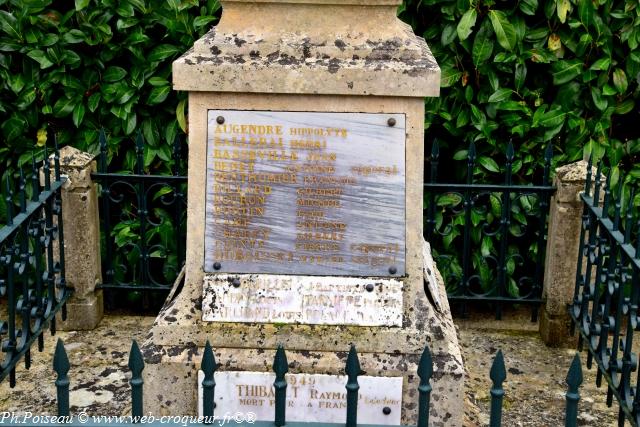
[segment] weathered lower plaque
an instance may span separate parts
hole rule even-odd
[[[205,277],[203,293],[203,320],[217,322],[286,323],[373,326],[402,326],[403,305],[402,292],[403,282],[397,279],[337,278],[333,277],[270,275],[210,275]]]
[[[311,374],[290,374],[286,376],[288,384],[287,391],[286,420],[290,422],[346,423],[346,376]],[[215,414],[244,414],[258,421],[274,421],[275,396],[273,385],[275,378],[274,374],[255,372],[217,372],[215,376]],[[403,381],[402,377],[381,377],[359,376],[359,381],[358,424],[399,425],[401,419],[402,387]],[[202,388],[203,372],[199,370],[198,383],[199,414],[202,414]]]
[[[249,111],[208,110],[208,125],[205,252],[205,272],[294,274],[314,275],[401,276],[405,273],[405,114],[393,114]]]

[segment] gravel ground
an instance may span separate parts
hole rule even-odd
[[[537,325],[530,323],[525,312],[505,314],[505,321],[493,321],[489,315],[474,315],[469,319],[456,321],[468,373],[466,384],[467,405],[466,426],[485,426],[489,421],[490,385],[489,372],[493,358],[500,348],[503,352],[508,373],[506,373],[503,426],[564,426],[565,390],[565,378],[575,351],[566,349],[551,349],[544,346],[537,334]],[[61,338],[65,343],[71,364],[71,413],[86,412],[90,414],[126,414],[129,409],[127,360],[132,338],[142,341],[153,321],[153,317],[119,316],[106,316],[98,329],[87,332],[59,332],[56,338],[46,337],[44,353],[33,352],[33,365],[28,372],[21,364],[17,372],[18,383],[15,389],[9,389],[7,380],[0,383],[0,411],[44,413],[55,414],[55,394],[54,377],[51,367],[55,339]],[[605,403],[606,389],[595,387],[595,372],[587,370],[584,364],[587,356],[582,355],[585,380],[581,389],[582,397],[579,408],[579,425],[600,426],[616,425],[617,406],[608,409]]]
[[[498,350],[502,350],[507,371],[507,378],[504,384],[503,426],[564,426],[565,396],[567,388],[565,381],[570,365],[576,353],[575,349],[556,349],[545,347],[537,333],[537,324],[530,324],[527,318],[522,318],[520,323],[510,322],[502,325],[493,320],[480,320],[459,322],[459,335],[468,374],[466,383],[467,409],[467,424],[471,426],[488,426],[491,382],[489,372],[494,358]],[[584,381],[580,390],[581,398],[579,404],[578,425],[603,427],[617,425],[617,404],[608,409],[606,402],[606,387],[596,388],[595,369],[586,369],[586,355],[583,351],[581,355]],[[506,329],[510,324],[520,329]]]
[[[19,364],[16,372],[17,384],[13,390],[9,388],[8,379],[0,383],[0,412],[31,412],[35,414],[56,414],[55,387],[55,374],[52,369],[53,355],[57,338],[63,339],[71,367],[69,372],[70,384],[70,412],[76,415],[80,413],[118,415],[128,412],[130,404],[128,378],[128,356],[132,338],[142,342],[153,322],[154,317],[122,316],[106,316],[95,331],[57,332],[56,337],[45,334],[45,348],[43,352],[32,351],[32,367],[26,371],[23,362]]]

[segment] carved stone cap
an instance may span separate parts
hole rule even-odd
[[[60,149],[59,153],[60,159],[60,164],[61,168],[78,169],[83,169],[89,167],[94,160],[95,156],[77,149],[71,146],[65,146]]]
[[[174,63],[174,87],[179,90],[206,91],[339,94],[401,96],[421,97],[439,95],[440,70],[424,40],[414,35],[410,27],[396,18],[396,9],[401,0],[222,0],[223,12],[220,24],[195,43],[194,48]]]

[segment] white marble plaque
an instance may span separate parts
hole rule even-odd
[[[286,378],[288,383],[287,392],[286,420],[290,422],[346,423],[346,376],[311,374],[288,374]],[[214,378],[216,383],[214,400],[216,404],[215,413],[219,416],[238,413],[255,415],[255,419],[261,421],[273,421],[275,412],[275,397],[273,385],[276,374],[253,372],[217,372]],[[359,383],[358,424],[400,425],[403,377],[378,377],[362,376],[357,378]],[[202,416],[202,381],[205,375],[199,370],[198,381],[199,416]],[[387,416],[383,413],[384,407],[391,409]]]
[[[406,130],[404,114],[289,112],[209,110],[208,117],[206,208],[204,272],[374,276],[403,276],[405,272],[405,156]]]
[[[402,290],[403,282],[397,279],[375,279],[335,277],[268,275],[205,275],[203,293],[203,320],[214,322],[277,323],[374,326],[402,326],[403,304]]]

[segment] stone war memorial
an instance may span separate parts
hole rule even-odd
[[[400,0],[222,0],[223,13],[219,24],[174,63],[174,89],[189,92],[189,180],[186,272],[183,286],[176,286],[153,326],[143,347],[145,362],[145,412],[166,415],[192,415],[199,411],[199,368],[205,343],[209,340],[217,361],[215,397],[216,413],[254,413],[258,420],[274,420],[272,359],[279,345],[284,346],[288,360],[287,421],[345,422],[345,361],[351,345],[356,346],[363,374],[359,378],[358,423],[392,425],[415,422],[417,414],[417,364],[426,345],[435,359],[430,417],[433,425],[462,426],[464,368],[443,284],[422,234],[424,138],[424,98],[439,95],[440,70],[426,43],[395,17]]]

